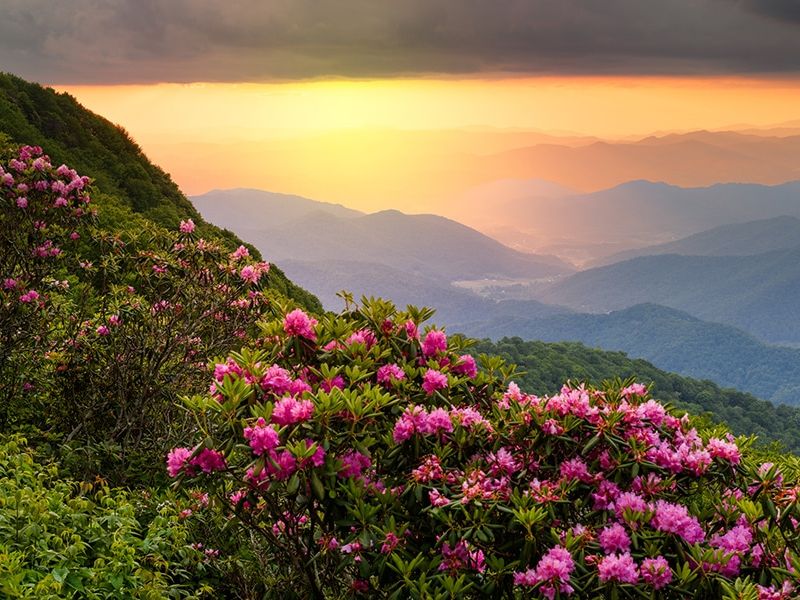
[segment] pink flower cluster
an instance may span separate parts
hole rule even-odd
[[[548,600],[553,600],[557,593],[571,595],[575,590],[570,584],[570,577],[575,568],[575,563],[569,551],[562,547],[556,546],[548,551],[540,560],[535,569],[530,569],[524,572],[518,572],[514,574],[514,584],[520,586],[532,586],[541,585],[539,590]]]
[[[227,465],[224,457],[219,451],[208,448],[203,448],[193,458],[194,450],[183,447],[178,447],[170,451],[166,461],[168,474],[172,477],[177,477],[180,473],[184,472],[188,475],[195,475],[199,471],[207,474],[217,471],[221,471],[225,469]]]
[[[314,327],[318,324],[317,320],[310,317],[301,309],[296,309],[288,313],[284,318],[283,327],[286,334],[290,336],[304,338],[314,342],[316,341],[317,337]]]

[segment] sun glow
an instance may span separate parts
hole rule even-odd
[[[142,86],[97,86],[61,87],[87,106],[125,127],[155,161],[169,171],[189,195],[215,188],[250,186],[332,200],[367,210],[388,207],[416,210],[444,195],[451,196],[477,180],[459,162],[464,155],[478,156],[553,140],[541,133],[611,138],[700,129],[718,129],[741,124],[761,126],[799,118],[800,83],[794,80],[765,80],[734,78],[497,78],[473,79],[398,79],[359,81],[319,81],[277,84],[165,84]],[[578,144],[592,141],[568,139],[556,143]]]

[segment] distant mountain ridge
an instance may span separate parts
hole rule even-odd
[[[585,194],[540,196],[499,195],[484,211],[477,208],[463,216],[466,223],[501,239],[506,235],[515,241],[515,246],[530,251],[551,252],[574,261],[591,262],[619,252],[669,242],[721,226],[783,216],[800,217],[800,180],[771,186],[755,184],[717,184],[706,187],[684,188],[661,182],[634,180],[601,191]]]
[[[582,312],[604,312],[621,309],[640,303],[657,303],[684,311],[702,319],[732,325],[751,333],[762,340],[774,343],[800,343],[800,337],[800,250],[799,246],[748,256],[682,256],[673,254],[637,257],[630,260],[577,273],[550,286],[536,297],[543,302],[561,304]]]
[[[364,214],[335,205],[303,199],[287,213],[284,206],[269,192],[263,193],[264,204],[259,203],[254,192],[246,191],[246,199],[236,198],[237,190],[191,197],[201,214],[223,227],[234,230],[260,248],[265,255],[275,260],[323,261],[331,259],[350,261],[365,261],[386,265],[396,269],[446,282],[467,279],[494,277],[533,279],[573,272],[571,266],[554,257],[527,254],[516,251],[460,223],[435,215],[409,215],[393,210]],[[302,235],[307,231],[313,231],[315,235]]]
[[[665,254],[672,254],[702,256],[740,256],[757,254],[800,246],[800,218],[785,215],[761,220],[720,226],[673,242],[626,251],[609,256],[592,263],[591,267],[604,266],[642,256],[649,256]]]

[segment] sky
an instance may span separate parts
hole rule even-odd
[[[368,210],[390,207],[421,209],[441,196],[453,197],[474,183],[463,155],[479,156],[544,142],[575,146],[577,137],[624,138],[652,133],[769,125],[800,119],[800,6],[796,0],[322,0],[77,0],[55,3],[45,0],[4,0],[0,31],[0,69],[68,92],[91,109],[124,126],[154,160],[169,172],[189,195],[215,188],[249,186],[331,200]],[[541,133],[570,137],[553,141]]]

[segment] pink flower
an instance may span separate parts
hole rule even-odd
[[[18,197],[16,200],[16,204],[18,208],[23,209],[27,208],[28,206],[28,201],[27,197]]]
[[[574,590],[569,584],[571,573],[575,570],[575,565],[571,555],[565,548],[557,546],[549,550],[540,560],[535,569],[530,569],[525,572],[518,572],[514,574],[514,584],[520,586],[534,586],[541,583],[539,590],[544,596],[551,600],[555,597],[557,592],[570,596]]]
[[[452,372],[472,378],[476,377],[478,372],[476,361],[470,354],[465,354],[460,356],[458,361],[452,368]]]
[[[396,548],[399,543],[400,539],[392,532],[388,532],[385,537],[384,541],[381,547],[381,554],[389,554]]]
[[[350,450],[339,458],[343,464],[337,476],[344,479],[354,477],[360,477],[363,471],[371,466],[371,459],[367,456],[355,450]]]
[[[421,433],[428,435],[443,433],[448,433],[453,431],[453,425],[448,411],[442,408],[437,408],[430,412],[418,427]]]
[[[720,458],[729,462],[734,465],[738,465],[741,460],[741,454],[736,444],[732,439],[727,441],[717,438],[711,438],[706,445],[706,450],[708,451],[712,458]]]
[[[345,345],[349,346],[355,344],[359,344],[363,345],[368,349],[376,344],[377,340],[373,332],[366,329],[361,329],[351,334],[345,341]]]
[[[624,527],[618,523],[615,523],[602,530],[598,537],[601,547],[606,554],[611,554],[617,552],[626,552],[630,550],[631,541]]]
[[[244,246],[240,245],[230,256],[232,260],[237,261],[243,258],[250,256],[248,249]]]
[[[643,581],[657,590],[662,588],[669,584],[672,580],[672,572],[666,559],[661,556],[654,558],[647,558],[642,561],[641,568],[641,574]]]
[[[279,444],[279,438],[278,433],[272,425],[267,425],[263,418],[259,418],[254,426],[246,427],[243,432],[244,438],[248,440],[253,453],[257,455],[263,455],[276,448]]]
[[[271,416],[272,421],[281,426],[289,425],[298,422],[307,421],[313,413],[314,409],[313,403],[309,400],[298,400],[292,397],[284,397],[276,403]]]
[[[448,379],[446,375],[434,369],[429,369],[424,373],[422,388],[426,393],[428,395],[432,395],[438,390],[444,389],[448,387]]]
[[[377,372],[377,382],[387,386],[393,385],[393,383],[401,381],[405,379],[405,373],[401,367],[396,364],[392,363],[380,367]]]
[[[430,330],[427,334],[422,345],[423,354],[427,357],[433,356],[440,352],[445,352],[447,349],[447,339],[444,332],[437,330]]]
[[[261,276],[261,271],[252,265],[246,265],[240,270],[239,274],[241,279],[250,283],[254,284],[258,283]]]
[[[167,469],[169,476],[175,478],[183,470],[192,454],[192,450],[184,447],[176,447],[169,452],[166,459]]]
[[[655,514],[650,524],[657,530],[677,535],[681,537],[690,544],[697,543],[703,540],[705,536],[698,520],[689,514],[688,509],[684,506],[677,504],[673,504],[663,500],[657,500],[655,508]]]
[[[345,380],[341,375],[337,375],[332,378],[327,380],[323,380],[320,384],[320,386],[324,391],[329,393],[332,389],[336,388],[340,389],[344,389],[345,385]]]
[[[284,331],[287,335],[295,337],[301,337],[312,341],[316,341],[316,334],[314,327],[318,324],[317,320],[309,317],[305,312],[298,308],[287,314],[284,318]]]
[[[277,395],[282,395],[290,390],[292,383],[292,379],[288,371],[277,365],[272,365],[267,370],[259,383],[260,387],[265,391],[271,392]]]
[[[409,339],[419,339],[419,334],[417,325],[413,321],[409,320],[404,324],[404,327],[406,334]]]
[[[216,471],[220,471],[226,469],[226,463],[223,455],[216,450],[205,448],[191,461],[191,465],[199,467],[204,473],[210,473]]]
[[[600,580],[605,583],[610,581],[614,581],[622,583],[637,584],[639,577],[639,571],[637,566],[630,554],[626,553],[619,555],[613,554],[602,558],[598,564],[598,571]]]
[[[429,499],[432,505],[436,507],[446,506],[446,505],[450,504],[450,500],[444,496],[436,489],[429,490]]]
[[[186,234],[190,234],[194,232],[196,226],[192,219],[188,219],[188,220],[180,222],[179,229],[180,232]]]
[[[39,294],[35,290],[31,290],[24,294],[19,297],[19,301],[23,303],[30,303],[34,302],[40,298]]]
[[[97,335],[101,336],[105,336],[109,335],[110,331],[108,327],[104,325],[101,325],[96,328],[96,331]]]

